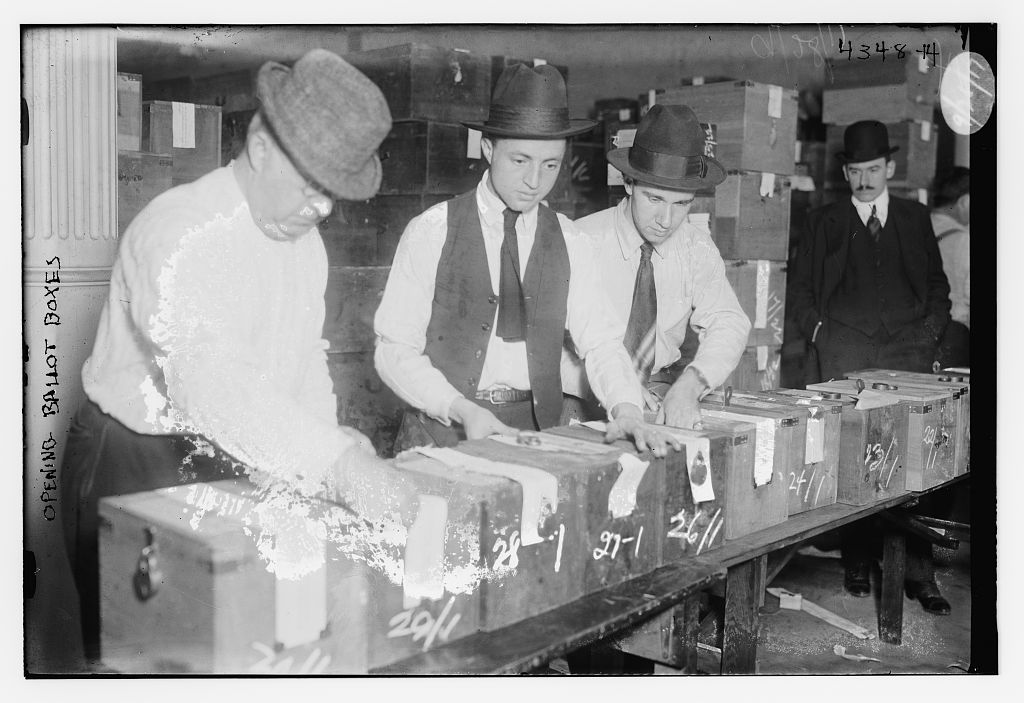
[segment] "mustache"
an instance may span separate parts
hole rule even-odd
[[[859,191],[871,190],[874,186],[867,185],[860,185],[854,190]]]

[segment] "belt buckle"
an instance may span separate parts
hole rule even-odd
[[[494,405],[500,405],[507,404],[508,401],[504,400],[495,400],[495,394],[496,392],[500,393],[503,389],[492,389],[487,390],[487,398],[490,403]]]

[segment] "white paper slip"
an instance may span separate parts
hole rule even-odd
[[[637,456],[627,453],[622,453],[619,457],[618,461],[621,471],[609,493],[608,506],[613,518],[619,518],[626,517],[634,512],[636,505],[636,496],[638,487],[642,480],[650,463],[640,460]]]
[[[820,418],[808,417],[805,446],[805,464],[821,463],[824,459],[824,432],[825,426],[823,421]]]
[[[535,67],[548,64],[546,60],[541,58],[534,58],[533,61],[533,66]]]
[[[768,108],[769,117],[776,118],[781,118],[782,114],[782,105],[783,91],[781,86],[773,85],[769,85]]]
[[[925,120],[921,124],[921,141],[929,141],[931,134],[931,126],[932,126],[930,121]]]
[[[705,80],[703,76],[694,76],[691,81],[691,85],[696,86],[700,86],[705,84]]]
[[[327,626],[327,600],[326,567],[323,563],[319,568],[297,579],[288,579],[275,574],[275,641],[286,648],[294,647],[305,643],[317,641]]]
[[[775,184],[775,173],[762,173],[761,175],[759,192],[761,197],[773,197]]]
[[[623,108],[619,110],[619,121],[624,122],[629,121],[631,114],[629,108]]]
[[[172,148],[195,148],[195,105],[191,103],[177,102],[172,102]]]
[[[680,438],[681,443],[685,444],[687,469],[693,501],[697,503],[713,501],[715,497],[711,477],[710,450],[710,441],[707,437],[689,438]]]
[[[423,598],[438,600],[444,596],[444,563],[448,508],[448,502],[441,496],[419,495],[419,509],[407,537],[404,556],[403,595],[405,609],[417,606]]]
[[[754,328],[759,329],[764,329],[767,325],[767,315],[770,275],[770,262],[766,260],[757,260],[756,265],[755,310]]]
[[[481,159],[481,143],[482,133],[478,130],[470,128],[467,134],[467,153],[466,155],[468,159]]]
[[[525,546],[540,543],[542,539],[538,532],[538,526],[544,516],[546,508],[552,513],[557,512],[558,494],[558,482],[556,476],[537,468],[490,460],[471,456],[450,448],[421,447],[415,450],[420,453],[453,467],[457,467],[467,471],[502,477],[519,483],[522,487],[523,497],[520,526],[521,544]]]

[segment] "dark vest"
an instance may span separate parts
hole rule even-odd
[[[890,334],[894,334],[903,327],[921,316],[922,310],[905,272],[899,241],[891,215],[887,220],[876,244],[851,203],[851,221],[857,225],[851,240],[842,279],[829,303],[830,317],[867,335],[873,335],[882,327]]]
[[[491,285],[475,190],[448,201],[448,230],[437,269],[431,318],[426,333],[425,353],[453,386],[474,402],[491,328],[496,319],[497,297]],[[541,429],[558,425],[562,407],[560,368],[570,273],[570,262],[561,229],[554,212],[540,204],[535,239],[529,258],[523,283],[525,301],[527,361],[537,427]]]

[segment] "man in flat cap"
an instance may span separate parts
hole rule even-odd
[[[726,179],[725,170],[718,161],[704,154],[705,134],[691,108],[679,105],[655,105],[640,122],[632,146],[615,149],[607,154],[608,162],[623,173],[627,197],[614,207],[577,220],[577,226],[594,239],[601,279],[616,314],[628,321],[625,342],[639,379],[648,387],[648,408],[668,425],[690,428],[700,422],[699,399],[706,391],[721,384],[739,363],[751,326],[725,276],[724,263],[708,232],[690,223],[687,218],[697,190],[712,190]],[[697,354],[676,379],[659,380],[658,373],[678,360],[688,324],[701,338]],[[584,369],[576,361],[577,385],[585,388]]]
[[[374,326],[378,338],[374,362],[383,381],[414,409],[405,413],[396,446],[402,448],[425,444],[451,446],[460,440],[558,425],[562,413],[561,354],[566,329],[585,364],[597,397],[610,412],[609,438],[630,435],[640,450],[650,447],[660,456],[677,441],[643,424],[642,391],[622,343],[624,323],[611,314],[589,243],[569,220],[541,203],[555,183],[569,136],[591,130],[594,122],[569,119],[565,83],[556,69],[547,65],[532,67],[519,64],[506,69],[495,86],[487,122],[466,125],[482,132],[481,149],[490,166],[474,190],[433,207],[412,220],[402,235]]]
[[[844,133],[843,172],[852,196],[808,213],[806,231],[796,254],[791,311],[811,349],[807,382],[840,378],[855,370],[876,367],[930,373],[939,342],[950,318],[949,287],[927,207],[918,203],[890,196],[887,186],[896,168],[886,126],[878,121],[860,121],[849,126]],[[919,599],[927,612],[946,615],[951,609],[935,584],[930,544],[910,534],[907,539],[906,592]],[[869,575],[874,540],[856,526],[844,532],[845,589],[856,596],[870,595]]]
[[[377,459],[364,436],[336,423],[336,405],[322,333],[328,262],[316,225],[330,214],[334,198],[365,199],[375,195],[382,176],[376,149],[391,127],[390,112],[377,86],[330,51],[313,50],[289,67],[269,61],[259,71],[257,93],[262,107],[250,124],[244,149],[230,164],[158,196],[134,218],[122,238],[93,352],[81,370],[86,400],[73,421],[65,461],[62,504],[65,538],[81,602],[86,657],[93,662],[98,656],[97,500],[103,497],[231,476],[241,471],[286,484],[301,495],[335,497],[372,521],[414,509],[416,498],[389,465]]]

